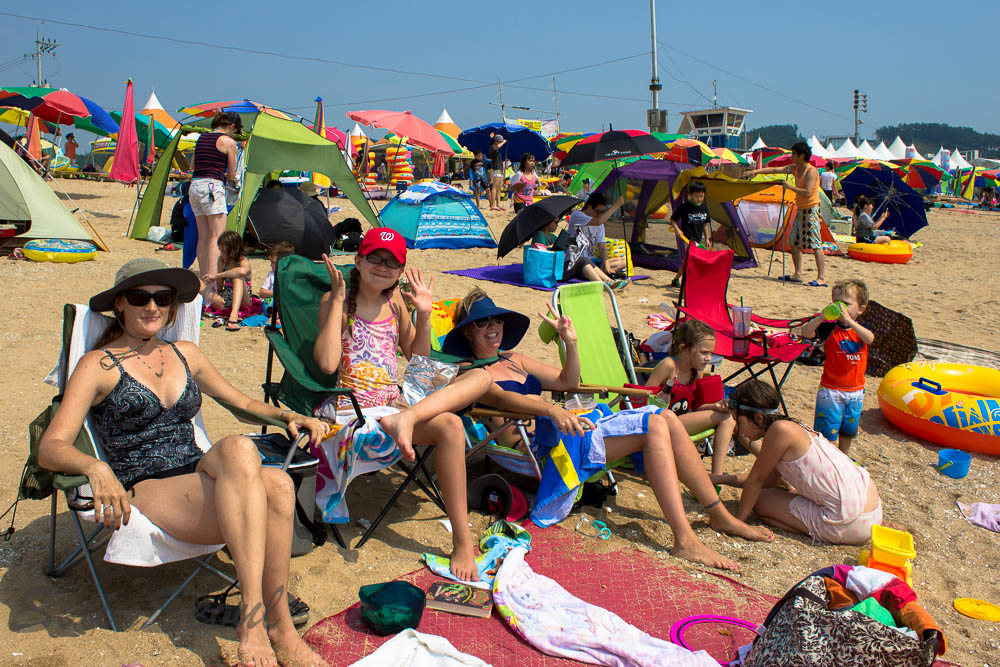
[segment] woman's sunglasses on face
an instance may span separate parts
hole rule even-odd
[[[384,264],[391,269],[397,269],[403,266],[398,260],[392,257],[383,257],[373,253],[365,256],[365,258],[368,262],[374,265]]]
[[[138,307],[145,307],[151,299],[160,307],[166,307],[172,304],[176,298],[176,293],[173,289],[161,290],[154,293],[139,289],[129,289],[124,292],[125,299],[131,306]]]
[[[484,329],[493,324],[502,325],[504,321],[500,318],[494,317],[489,317],[489,318],[478,320],[473,323],[476,328],[480,329]]]

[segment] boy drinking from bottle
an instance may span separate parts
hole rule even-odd
[[[867,286],[859,279],[837,281],[832,288],[832,304],[802,327],[804,337],[824,339],[825,361],[815,408],[814,429],[847,453],[856,434],[863,405],[868,346],[874,341],[874,334],[856,321],[866,309],[869,301]]]

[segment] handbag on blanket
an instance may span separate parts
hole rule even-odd
[[[933,663],[941,641],[935,632],[919,640],[851,608],[830,609],[831,597],[823,577],[815,573],[792,588],[773,608],[764,622],[763,628],[743,662],[744,667],[769,667],[776,664],[786,667],[927,667]]]
[[[528,285],[551,288],[556,286],[557,282],[562,279],[564,270],[564,252],[544,250],[529,246],[525,246],[523,256],[523,281]]]

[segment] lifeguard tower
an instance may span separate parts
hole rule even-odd
[[[691,135],[713,148],[728,148],[737,152],[743,150],[741,139],[745,130],[745,119],[753,110],[732,107],[718,107],[712,109],[682,112],[682,117],[677,133]]]

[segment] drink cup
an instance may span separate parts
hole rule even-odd
[[[734,331],[734,345],[733,347],[735,356],[744,356],[748,354],[749,348],[749,341],[744,338],[749,334],[751,321],[752,307],[746,306],[736,306],[732,307]]]

